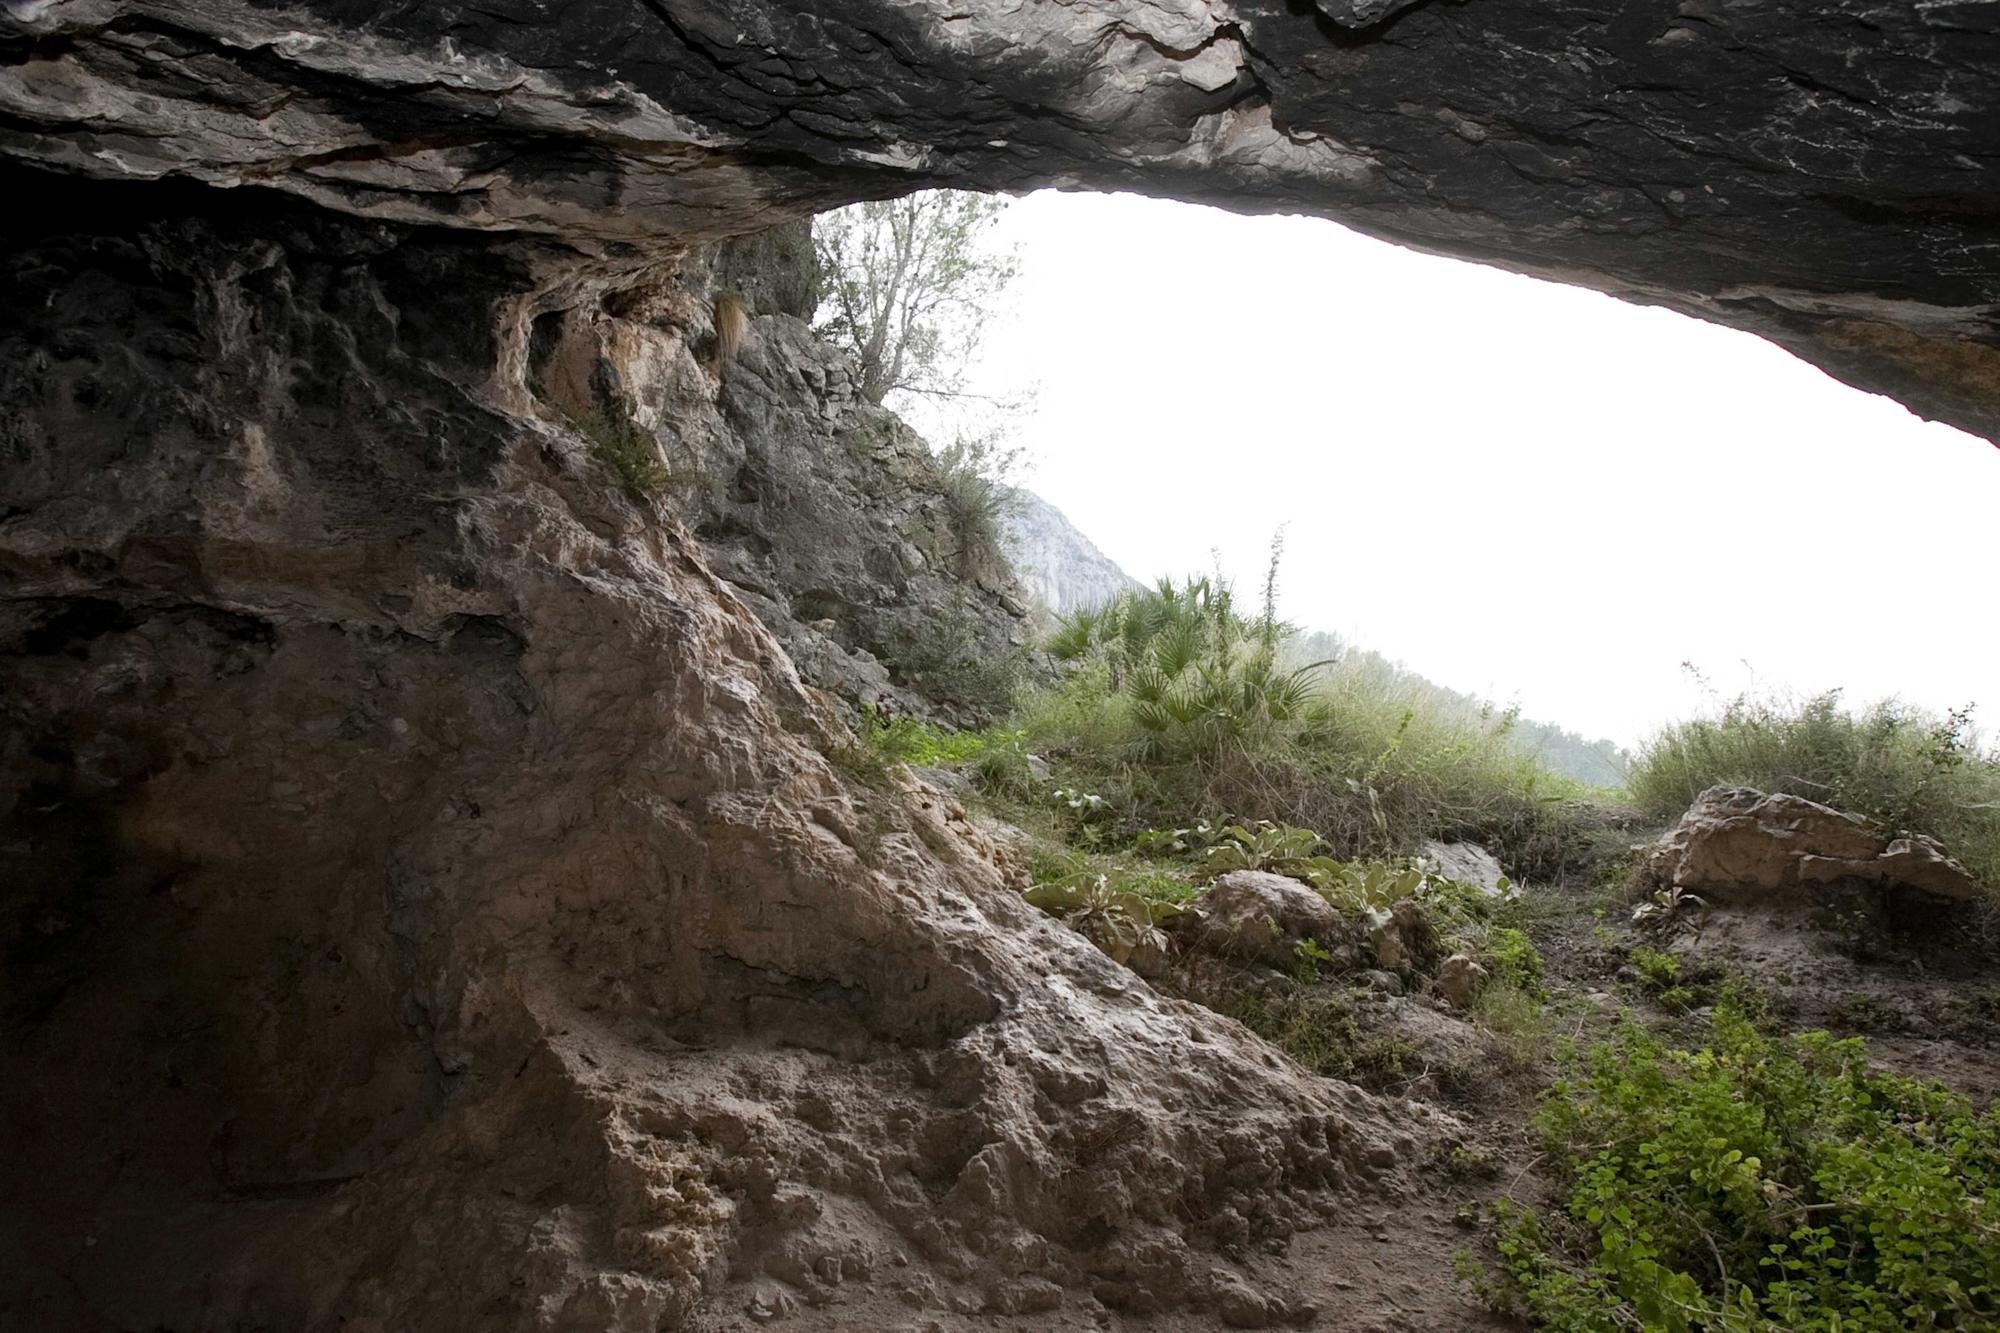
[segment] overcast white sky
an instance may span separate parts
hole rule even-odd
[[[989,382],[1039,381],[1038,408],[1016,433],[1031,455],[1024,483],[1058,506],[1109,555],[1140,579],[1210,568],[1212,547],[1246,594],[1258,583],[1273,530],[1285,527],[1282,614],[1387,654],[1443,684],[1521,705],[1526,714],[1626,744],[1705,703],[1680,663],[1691,660],[1726,694],[1748,685],[1808,692],[1841,685],[1855,701],[1892,694],[1936,709],[1976,701],[1988,736],[2000,720],[2000,627],[1992,613],[2000,449],[1844,386],[1762,340],[1653,308],[1396,248],[1312,218],[1254,218],[1137,197],[1043,193],[1018,201],[1000,225],[1023,263],[1010,311],[988,335]]]

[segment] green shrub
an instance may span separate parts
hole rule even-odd
[[[985,718],[998,716],[1011,706],[1025,667],[1025,654],[1014,646],[991,642],[981,617],[973,610],[967,593],[961,588],[949,602],[937,611],[917,630],[905,634],[879,654],[898,682],[932,700],[967,705]]]
[[[1644,948],[1635,948],[1628,959],[1639,973],[1641,981],[1649,990],[1660,991],[1679,985],[1682,977],[1680,960],[1674,955],[1661,951]]]
[[[1061,668],[1056,682],[1027,694],[1016,715],[1034,747],[1098,781],[1129,787],[1134,819],[1162,825],[1184,823],[1196,813],[1235,810],[1246,824],[1260,820],[1314,829],[1337,857],[1408,853],[1427,836],[1483,835],[1552,878],[1577,851],[1583,787],[1550,773],[1511,741],[1511,720],[1446,707],[1371,660],[1292,664],[1286,628],[1266,614],[1250,619],[1238,613],[1226,584],[1196,579],[1127,595],[1108,607],[1065,620],[1045,646]]]
[[[628,494],[636,499],[650,501],[658,498],[670,479],[669,471],[661,458],[657,439],[625,415],[596,411],[567,414],[572,427],[591,441],[593,453],[616,473]]]
[[[1798,795],[1871,817],[1893,827],[1933,835],[1988,884],[2000,884],[2000,753],[1982,747],[1965,710],[1940,717],[1888,700],[1855,714],[1844,709],[1837,691],[1798,701],[1738,697],[1715,716],[1666,728],[1643,747],[1628,771],[1628,788],[1643,813],[1662,820],[1678,817],[1705,788],[1723,782]]]
[[[1483,951],[1486,965],[1494,983],[1514,988],[1539,999],[1547,997],[1543,987],[1544,965],[1540,954],[1525,932],[1513,927],[1495,926],[1487,931]]]
[[[1978,1110],[1944,1088],[1871,1071],[1863,1043],[1814,1032],[1791,1038],[1763,1037],[1743,1014],[1726,1004],[1718,1008],[1704,1049],[1676,1049],[1631,1023],[1588,1053],[1547,1094],[1540,1125],[1568,1183],[1567,1222],[1515,1209],[1499,1209],[1504,1292],[1541,1327],[1575,1333],[1641,1328],[1668,1333],[1903,1333],[1907,1330],[1973,1330],[2000,1327],[2000,1112]]]
[[[1472,1017],[1492,1038],[1494,1048],[1507,1066],[1521,1071],[1541,1065],[1548,1053],[1551,1024],[1545,1004],[1545,994],[1538,988],[1531,989],[1517,982],[1496,976],[1481,987],[1474,999],[1471,1010]]]
[[[866,736],[869,745],[887,760],[922,767],[967,764],[994,750],[1020,750],[1024,738],[1021,732],[996,729],[974,730],[949,730],[909,717],[885,719],[871,706],[865,710]]]
[[[1378,1087],[1406,1080],[1407,1068],[1417,1052],[1414,1042],[1398,1032],[1364,1034],[1350,993],[1321,986],[1282,982],[1272,989],[1210,998],[1210,1006],[1244,1024],[1308,1071]]]
[[[1321,663],[1282,669],[1277,662],[1280,633],[1267,621],[1254,624],[1236,613],[1228,584],[1196,577],[1180,585],[1164,578],[1155,588],[1124,593],[1103,607],[1066,617],[1049,640],[1048,650],[1058,661],[1075,662],[1092,657],[1106,668],[1103,687],[1125,699],[1131,753],[1141,759],[1199,756],[1300,720],[1310,697],[1312,675]]]
[[[1153,867],[1130,867],[1110,859],[1070,850],[1044,847],[1031,858],[1030,873],[1034,882],[1024,895],[1030,903],[1083,934],[1114,960],[1124,963],[1141,947],[1165,951],[1168,939],[1160,928],[1182,914],[1197,890],[1191,883]]]

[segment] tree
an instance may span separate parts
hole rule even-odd
[[[862,397],[878,405],[893,394],[941,397],[961,396],[967,367],[977,347],[992,302],[1016,275],[1014,258],[983,243],[1009,201],[965,192],[933,191],[884,202],[865,202],[822,215],[813,226],[823,294],[818,326],[821,335],[852,352],[860,363]]]

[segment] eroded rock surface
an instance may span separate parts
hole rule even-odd
[[[1713,897],[1747,900],[1778,898],[1818,885],[1869,883],[1896,894],[1912,894],[1949,902],[1968,902],[1978,890],[1978,882],[1934,840],[1920,835],[1898,835],[1857,816],[1794,795],[1765,793],[1753,788],[1718,786],[1704,792],[1652,852],[1651,869],[1665,883]]]
[[[1,33],[0,150],[57,168],[123,180],[184,176],[223,185],[263,183],[370,216],[640,245],[755,231],[788,213],[925,186],[1135,188],[1254,210],[1314,211],[1407,243],[1669,305],[1767,336],[1848,380],[1899,396],[1918,410],[2000,438],[2000,278],[1992,181],[2000,146],[1991,90],[2000,76],[2000,13],[1982,0],[1639,4],[1599,0],[1080,1],[1074,4],[961,6],[934,0],[858,0],[828,11],[767,0],[464,0],[386,8],[333,0],[7,0]]]
[[[1418,1152],[1399,1106],[1297,1071],[1233,1023],[1168,1000],[1023,903],[1006,883],[1006,856],[947,798],[911,783],[869,788],[828,764],[847,739],[752,610],[667,509],[638,505],[526,371],[544,313],[600,310],[672,282],[617,255],[586,268],[535,243],[339,220],[262,194],[159,190],[188,209],[134,218],[115,189],[38,182],[43,209],[9,218],[0,324],[0,591],[0,922],[6,954],[0,1322],[16,1328],[675,1329],[792,1311],[810,1327],[868,1327],[982,1311],[1213,1310],[1217,1262],[1282,1307],[1287,1284],[1249,1256],[1361,1196],[1396,1190]]]
[[[693,252],[670,281],[644,281],[599,304],[539,315],[531,331],[526,376],[539,395],[586,435],[629,419],[666,464],[659,501],[700,538],[709,564],[770,627],[807,683],[829,692],[852,719],[862,706],[976,724],[988,720],[1020,669],[1029,635],[1024,597],[1003,558],[959,530],[933,453],[895,414],[860,400],[852,359],[814,337],[808,323],[816,302],[808,227],[802,222]],[[719,364],[713,313],[718,292],[742,298],[750,315],[740,346],[727,365]]]
[[[1004,855],[940,793],[835,768],[850,739],[784,649],[835,685],[938,565],[931,551],[845,575],[823,617],[785,586],[811,515],[731,495],[865,421],[794,325],[796,293],[699,248],[833,204],[930,185],[1131,187],[1248,208],[1316,211],[1407,242],[1671,305],[1766,334],[1839,374],[1973,429],[2000,434],[1992,99],[2000,15],[1979,4],[1282,3],[966,6],[872,0],[818,13],[766,0],[495,0],[388,7],[337,0],[6,0],[0,7],[0,147],[10,199],[0,278],[0,922],[5,968],[0,1324],[24,1328],[671,1329],[787,1318],[826,1328],[1129,1311],[1195,1322],[1305,1315],[1264,1248],[1365,1196],[1396,1192],[1422,1149],[1408,1108],[1295,1070],[1233,1023],[1160,997],[1009,891]],[[593,406],[625,408],[699,489],[686,512],[633,502],[594,451]],[[735,366],[715,356],[704,300],[726,285],[759,312]]]

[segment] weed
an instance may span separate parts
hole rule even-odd
[[[1471,1012],[1473,1019],[1491,1036],[1493,1048],[1505,1065],[1518,1071],[1537,1068],[1546,1057],[1551,1025],[1543,999],[1537,991],[1495,978],[1480,988],[1473,1001]]]
[[[1650,990],[1661,991],[1680,984],[1682,975],[1680,959],[1673,954],[1646,948],[1638,948],[1631,951],[1629,961],[1638,972],[1642,983]]]
[[[636,499],[650,501],[658,498],[670,479],[669,471],[661,456],[658,443],[654,436],[621,412],[566,413],[572,427],[591,441],[594,454],[616,473],[628,494]]]
[[[1874,1072],[1863,1043],[1812,1032],[1788,1039],[1762,1036],[1747,1018],[1726,1005],[1718,1008],[1703,1048],[1679,1050],[1630,1023],[1589,1051],[1547,1095],[1539,1123],[1569,1185],[1565,1221],[1496,1203],[1500,1273],[1476,1275],[1490,1303],[1516,1306],[1542,1327],[1565,1333],[1610,1333],[1614,1330],[1851,1333],[1987,1329],[2000,1319],[2000,1233],[1991,1204],[2000,1185],[2000,1110],[1981,1111],[1941,1087]]]
[[[1513,988],[1544,1002],[1548,996],[1543,986],[1544,966],[1540,953],[1525,933],[1515,927],[1494,926],[1487,931],[1483,949],[1484,960],[1494,983]]]

